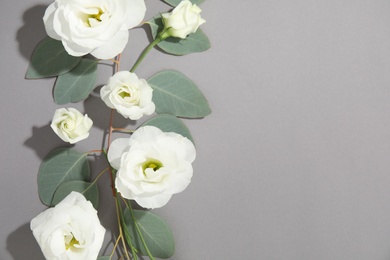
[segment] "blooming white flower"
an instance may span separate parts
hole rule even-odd
[[[54,208],[50,208],[41,213],[31,221],[30,226],[34,236],[38,243],[44,255],[47,260],[96,260],[103,242],[105,233],[105,228],[101,225],[97,215],[97,211],[93,207],[91,202],[87,201],[83,195],[77,192],[72,192],[58,204]]]
[[[67,52],[73,56],[82,56],[89,53],[100,59],[110,59],[122,52],[126,45],[128,40],[128,30],[140,24],[145,14],[146,8],[144,0],[55,0],[46,10],[43,19],[46,31],[50,37],[57,40],[61,40]]]
[[[89,135],[89,131],[93,124],[92,120],[86,115],[81,114],[77,109],[72,108],[64,109],[66,108],[61,108],[56,110],[52,120],[51,127],[56,134],[64,141],[73,144],[81,140],[86,139]]]
[[[196,153],[193,143],[188,139],[179,134],[171,132],[164,132],[153,126],[145,126],[136,130],[130,138],[122,138],[114,140],[111,145],[108,152],[108,159],[112,167],[118,170],[115,182],[116,188],[125,198],[134,200],[141,206],[145,208],[158,208],[164,206],[169,200],[173,194],[183,191],[190,183],[193,172],[192,163],[195,159]]]
[[[200,14],[201,10],[196,4],[192,4],[189,0],[183,0],[169,13],[162,14],[162,18],[164,23],[164,27],[167,29],[166,34],[173,37],[183,38],[182,39],[186,38],[188,34],[196,32],[200,25],[206,22],[205,20],[201,18]]]
[[[136,120],[140,118],[144,115],[149,115],[153,113],[155,109],[155,105],[152,100],[152,95],[153,89],[150,87],[145,79],[139,79],[136,74],[126,71],[121,71],[116,73],[111,77],[109,79],[107,84],[101,88],[100,94],[102,99],[108,107],[115,109],[124,117]]]

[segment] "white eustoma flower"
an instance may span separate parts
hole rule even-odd
[[[93,124],[92,120],[86,115],[81,114],[77,109],[71,108],[66,109],[64,108],[60,108],[55,111],[52,121],[51,125],[50,125],[54,132],[64,141],[73,144],[81,140],[86,139],[89,135],[89,131]]]
[[[164,34],[174,37],[182,38],[182,39],[186,38],[188,34],[196,32],[200,25],[206,22],[205,20],[201,18],[200,14],[201,10],[196,4],[192,4],[189,0],[183,0],[169,13],[162,14],[162,18],[164,23],[164,27],[168,30]]]
[[[145,126],[136,130],[130,138],[122,138],[114,140],[111,145],[108,152],[108,159],[112,167],[118,170],[115,182],[116,187],[123,197],[129,199],[134,200],[141,206],[145,208],[159,208],[165,205],[170,199],[172,195],[181,192],[187,187],[191,180],[193,172],[192,164],[196,155],[196,151],[192,142],[188,139],[179,134],[171,132],[164,132],[153,126]]]
[[[46,210],[31,220],[30,226],[34,236],[38,243],[44,255],[47,260],[96,260],[103,242],[105,233],[105,228],[101,225],[97,215],[97,211],[93,207],[91,202],[87,201],[83,195],[77,192],[72,192],[58,204],[54,207]]]
[[[144,0],[55,0],[46,10],[43,19],[46,31],[50,37],[57,40],[61,40],[67,52],[73,56],[82,56],[89,53],[100,59],[109,59],[114,57],[123,51],[128,41],[128,30],[140,24],[145,14],[146,8]]]
[[[155,109],[155,105],[152,100],[152,95],[153,89],[150,87],[145,79],[139,79],[136,74],[126,71],[121,71],[116,73],[111,77],[109,79],[107,85],[103,86],[100,91],[101,99],[105,102],[108,107],[115,109],[124,117],[136,120],[140,118],[144,115],[149,115],[153,113]]]

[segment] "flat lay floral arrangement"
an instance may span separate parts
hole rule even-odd
[[[194,141],[183,119],[204,117],[212,113],[207,100],[193,81],[177,70],[162,70],[153,75],[139,75],[134,72],[150,51],[157,49],[167,54],[179,56],[204,51],[210,48],[209,40],[199,27],[205,23],[199,6],[203,0],[163,0],[167,7],[166,12],[155,15],[152,19],[145,21],[146,3],[142,0],[56,0],[46,8],[43,21],[48,36],[37,45],[32,55],[25,78],[32,79],[56,77],[53,93],[54,102],[62,107],[53,112],[50,128],[65,142],[73,144],[88,138],[94,120],[70,105],[85,100],[96,89],[97,68],[101,62],[112,62],[113,74],[100,89],[101,105],[111,111],[105,144],[92,151],[79,151],[75,148],[57,148],[45,156],[38,171],[37,185],[40,201],[49,207],[30,221],[31,230],[46,259],[78,259],[82,260],[135,259],[146,256],[150,259],[169,258],[175,254],[174,237],[167,223],[150,209],[166,206],[173,194],[181,193],[190,183],[193,173],[192,164],[196,156]],[[133,66],[124,70],[120,68],[121,55],[128,42],[138,40],[129,38],[129,30],[144,25],[149,25],[152,40],[139,55]],[[106,230],[100,222],[97,212],[106,210],[99,207],[99,196],[111,196],[116,209],[115,215],[118,225],[111,251],[101,254]],[[97,154],[102,154],[107,160],[107,168],[99,173],[92,174],[88,157]],[[142,120],[140,126],[135,129],[116,128],[114,124],[113,116],[122,116],[128,120]],[[111,194],[100,194],[97,183],[104,174],[110,175]],[[116,132],[125,133],[124,137],[114,137]],[[140,209],[132,208],[137,204]]]

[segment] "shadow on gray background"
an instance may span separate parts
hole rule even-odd
[[[31,260],[40,260],[44,259],[43,255],[30,229],[30,224],[26,223],[17,229],[8,236],[7,241],[7,250],[12,256],[16,260],[28,259]]]

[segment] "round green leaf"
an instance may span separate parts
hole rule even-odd
[[[97,61],[89,59],[82,59],[77,66],[67,73],[58,76],[54,89],[54,97],[55,103],[60,104],[74,103],[86,99],[93,90],[95,88],[95,84],[97,75]]]
[[[169,37],[159,43],[158,46],[164,51],[171,54],[176,55],[184,55],[197,52],[202,52],[207,50],[211,47],[210,42],[207,36],[203,32],[199,27],[198,30],[194,33],[189,34],[185,39],[177,38],[173,37]],[[157,16],[147,22],[150,26],[154,40],[158,34],[164,27],[160,16]]]
[[[199,118],[204,117],[210,114],[211,110],[205,97],[204,96],[193,82],[180,72],[172,70],[166,70],[158,73],[149,78],[148,81],[149,85],[153,88],[153,101],[156,106],[156,112],[159,114],[168,114],[180,117],[195,118]]]
[[[150,126],[154,126],[165,132],[174,132],[180,134],[185,137],[186,137],[194,143],[193,139],[188,129],[181,120],[174,116],[165,114],[163,114],[152,118],[147,121],[140,126],[140,127],[150,125]]]
[[[163,1],[172,6],[176,6],[183,0],[163,0]],[[190,0],[193,4],[197,4],[198,5],[202,3],[203,2],[205,1],[203,0]]]
[[[38,176],[38,192],[41,200],[45,205],[50,206],[52,202],[54,193],[61,183],[73,180],[80,180],[87,181],[90,177],[90,169],[86,154],[84,154],[68,148],[60,148],[49,153],[43,160],[40,166]]]
[[[133,210],[134,216],[137,222],[142,235],[149,250],[154,257],[166,259],[174,255],[175,249],[175,244],[172,232],[166,222],[158,216],[147,211],[139,210]],[[145,248],[143,245],[139,236],[135,229],[133,220],[132,220],[130,211],[126,208],[124,212],[123,211],[126,225],[131,236],[132,244],[140,251],[142,255],[147,255]]]
[[[76,191],[84,195],[85,198],[91,202],[95,209],[98,209],[99,197],[98,187],[96,183],[94,184],[78,180],[72,180],[74,181],[70,181],[62,182],[56,190],[53,197],[52,203],[51,203],[53,206],[58,204],[61,201],[73,191]]]
[[[39,43],[36,47],[32,55],[29,66],[27,71],[26,78],[31,79],[41,78],[48,77],[56,76],[67,72],[74,68],[81,60],[81,57],[75,57],[68,54],[64,48],[61,42],[53,39],[49,37],[47,37]]]

